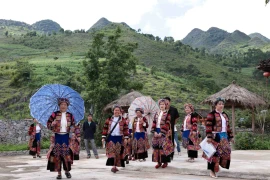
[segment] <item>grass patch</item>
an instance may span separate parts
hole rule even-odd
[[[28,143],[23,143],[25,144],[0,144],[0,151],[16,151],[29,150],[28,145]],[[49,140],[45,140],[40,143],[42,143],[41,146],[42,149],[48,149],[50,145],[50,141]]]

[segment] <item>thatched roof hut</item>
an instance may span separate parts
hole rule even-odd
[[[108,104],[107,104],[103,110],[105,113],[109,113],[111,112],[114,105],[116,104],[121,106],[124,111],[125,109],[125,112],[128,112],[128,109],[131,103],[138,97],[144,96],[140,93],[140,92],[132,90],[131,91],[131,92]]]
[[[233,132],[235,135],[235,108],[248,108],[253,110],[252,127],[253,131],[255,128],[255,123],[254,110],[257,106],[261,106],[266,105],[266,101],[261,97],[256,94],[251,92],[244,88],[238,85],[233,80],[232,84],[227,87],[223,89],[219,92],[210,96],[203,101],[203,103],[213,105],[213,104],[216,99],[216,98],[221,97],[225,99],[226,100],[225,107],[232,107],[232,118]]]
[[[226,101],[225,107],[230,107],[233,105],[237,108],[243,108],[243,107],[252,109],[258,106],[265,105],[266,105],[266,103],[264,99],[256,94],[252,92],[251,92],[244,88],[238,85],[234,82],[232,82],[232,84],[218,92],[218,93],[212,95],[205,99],[203,102],[204,103],[212,105],[216,99],[216,98],[221,97],[225,99]]]

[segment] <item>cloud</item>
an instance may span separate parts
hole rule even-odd
[[[264,1],[254,0],[243,1],[239,0],[149,0],[75,0],[77,1],[65,0],[6,0],[1,3],[0,17],[4,19],[11,19],[19,21],[23,21],[30,24],[45,19],[50,19],[56,21],[65,29],[75,30],[76,29],[88,29],[97,21],[102,17],[114,22],[125,22],[135,29],[141,28],[143,33],[149,33],[162,38],[165,36],[172,36],[177,40],[184,38],[193,28],[199,28],[203,30],[207,30],[211,27],[218,27],[227,31],[231,32],[237,29],[248,34],[258,32],[270,38],[270,32],[268,29],[268,19],[270,16],[270,5],[265,7]]]
[[[96,1],[82,0],[73,1],[69,0],[48,0],[44,1],[28,0],[20,1],[22,0],[9,0],[1,2],[1,6],[0,17],[4,19],[11,19],[25,22],[31,24],[37,21],[44,19],[50,19],[55,21],[59,23],[63,28],[72,30],[77,29],[87,29],[91,27],[94,23],[102,17],[104,17],[111,21],[116,22],[125,22],[131,25],[137,24],[141,21],[141,17],[146,13],[151,11],[153,6],[157,3],[157,0],[146,0],[148,1],[140,0],[133,1],[121,0],[100,0]]]
[[[259,32],[266,36],[270,37],[270,32],[267,28],[267,18],[270,14],[270,8],[264,6],[264,2],[256,1],[251,1],[229,0],[207,0],[200,6],[196,6],[190,9],[182,16],[174,18],[166,18],[166,25],[170,30],[170,34],[177,39],[181,39],[185,37],[191,30],[195,28],[199,28],[203,30],[207,30],[211,27],[216,27],[232,32],[237,29],[247,34],[255,32]]]

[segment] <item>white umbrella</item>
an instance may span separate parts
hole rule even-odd
[[[142,97],[137,97],[131,104],[128,110],[128,116],[131,123],[133,123],[133,121],[136,116],[135,108],[142,108],[144,109],[144,113],[143,115],[148,121],[149,126],[147,130],[147,133],[150,134],[151,129],[153,120],[154,118],[155,113],[159,111],[159,108],[156,102],[149,96],[140,96]]]

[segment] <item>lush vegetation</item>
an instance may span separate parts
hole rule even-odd
[[[22,25],[2,26],[0,30],[0,87],[1,91],[0,98],[0,119],[22,119],[30,116],[28,105],[30,96],[42,85],[50,83],[59,83],[71,86],[81,94],[87,103],[87,111],[91,104],[96,104],[100,96],[106,95],[99,108],[108,102],[127,92],[132,88],[139,89],[143,94],[152,96],[155,100],[168,95],[173,99],[172,104],[180,110],[185,102],[192,102],[198,108],[209,108],[201,103],[206,97],[227,86],[234,80],[240,85],[254,92],[265,96],[268,92],[262,72],[256,71],[255,66],[262,59],[268,56],[266,51],[251,49],[245,52],[241,57],[234,53],[222,55],[208,54],[206,49],[193,48],[183,44],[179,41],[174,41],[173,37],[160,38],[153,35],[144,34],[131,28],[124,24],[109,23],[98,31],[92,31],[86,32],[82,30],[72,31],[61,29],[53,34],[45,34],[39,31],[34,31]],[[109,85],[110,78],[118,75],[109,75],[107,70],[111,67],[116,68],[114,60],[120,62],[119,69],[132,68],[123,74],[126,78],[121,85],[121,89],[115,89],[113,85]],[[95,56],[96,66],[90,61],[93,51],[96,47],[93,42],[97,34],[102,34],[102,49],[103,55]],[[138,60],[134,65],[121,66],[121,59],[128,60],[130,56]],[[112,41],[118,26],[122,30],[117,40],[116,46],[109,46]],[[111,55],[107,50],[114,47],[127,50],[131,53],[127,56],[120,51],[111,50]],[[242,117],[248,116],[248,111],[237,111],[237,122]],[[244,118],[246,122],[237,123],[243,126],[250,127],[249,118]],[[97,90],[90,84],[101,82]],[[100,67],[99,71],[95,68],[90,71],[91,67]],[[96,92],[102,92],[99,96],[95,96]],[[113,96],[105,92],[114,92]],[[97,75],[98,81],[93,76]]]
[[[17,151],[28,150],[29,148],[27,143],[23,143],[25,144],[0,144],[0,152],[3,151]],[[41,144],[41,148],[44,149],[48,149],[50,146],[50,141],[46,140],[48,139],[43,139]]]
[[[235,138],[235,148],[238,150],[270,150],[270,137],[266,135],[260,135],[246,132],[244,133],[238,133]]]

